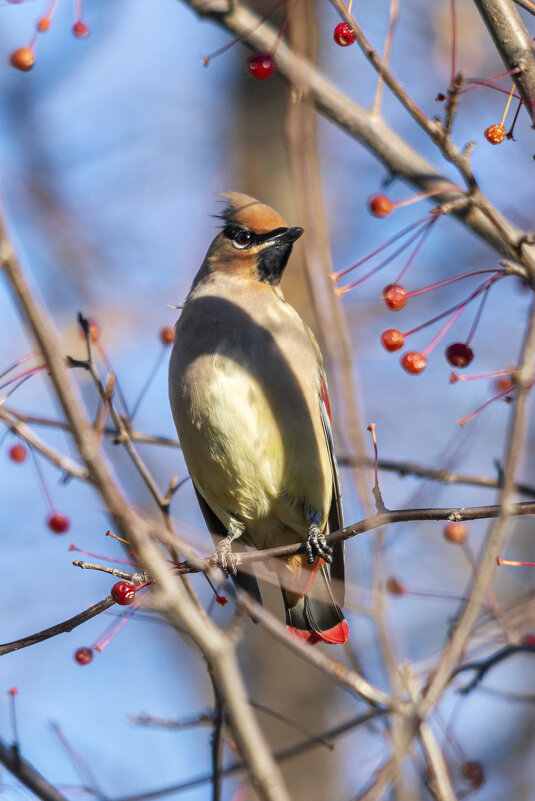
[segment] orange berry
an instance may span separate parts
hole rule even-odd
[[[468,528],[464,522],[450,522],[446,524],[443,532],[445,539],[456,544],[462,544],[466,539],[468,532]]]
[[[406,371],[412,374],[417,374],[423,371],[427,363],[426,357],[421,352],[408,352],[402,357],[401,362],[402,365]]]
[[[511,377],[508,375],[504,375],[496,378],[494,383],[495,387],[498,392],[510,392],[513,388],[513,383]]]
[[[174,340],[175,332],[173,326],[166,326],[161,329],[160,334],[160,339],[163,344],[167,346],[173,344]]]
[[[396,329],[391,328],[384,331],[381,335],[381,341],[385,349],[390,352],[397,351],[403,346],[405,338],[402,332]]]
[[[88,25],[80,20],[72,25],[72,31],[75,37],[80,38],[86,38],[90,33],[90,29]]]
[[[51,22],[50,18],[45,16],[38,20],[36,27],[39,32],[45,32],[49,30],[51,26]]]
[[[389,215],[394,210],[394,205],[390,198],[385,195],[378,194],[380,195],[375,195],[370,198],[368,205],[371,214],[379,218],[383,218]]]
[[[490,126],[485,130],[484,135],[488,142],[494,145],[500,144],[505,139],[506,135],[505,127],[501,124],[495,124]]]
[[[13,67],[22,71],[29,71],[33,66],[35,62],[35,55],[32,49],[28,47],[21,47],[13,52],[10,57],[10,62]]]
[[[405,594],[406,591],[404,585],[394,576],[389,576],[386,581],[386,588],[389,593],[399,596]]]
[[[403,286],[396,284],[388,284],[383,290],[381,296],[390,310],[397,311],[402,309],[406,304],[408,295],[407,291]]]
[[[9,456],[12,461],[16,463],[21,463],[25,461],[27,454],[26,449],[24,445],[20,443],[16,443],[10,447],[9,452]]]

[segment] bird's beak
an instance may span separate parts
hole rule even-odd
[[[301,237],[304,232],[304,229],[300,227],[290,227],[276,236],[273,240],[280,243],[289,244],[294,242]]]

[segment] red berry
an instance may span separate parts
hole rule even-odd
[[[472,362],[474,355],[472,350],[468,344],[456,342],[448,346],[445,353],[447,360],[453,367],[462,368],[467,367]]]
[[[389,215],[394,210],[394,205],[390,198],[385,195],[379,195],[375,195],[370,198],[368,205],[371,214],[379,218],[383,218]]]
[[[355,41],[355,36],[350,26],[347,22],[341,22],[336,25],[333,34],[333,36],[335,43],[342,47],[346,47],[353,44]]]
[[[396,284],[389,284],[384,288],[381,296],[390,310],[397,311],[402,309],[406,304],[408,295],[407,291],[403,286]]]
[[[24,445],[18,443],[11,446],[9,450],[9,457],[13,462],[17,463],[21,463],[25,461],[27,455],[27,451]]]
[[[521,644],[526,646],[535,647],[535,634],[527,634],[523,636],[521,640]]]
[[[75,37],[80,38],[86,38],[90,33],[90,29],[88,25],[80,20],[72,26],[72,31]]]
[[[51,26],[51,21],[49,17],[45,16],[38,20],[36,27],[39,32],[45,32],[49,30]]]
[[[494,383],[495,387],[498,392],[507,392],[513,390],[513,383],[511,377],[507,375],[503,375],[496,378]]]
[[[405,594],[406,591],[404,586],[397,578],[393,576],[388,576],[386,583],[386,588],[389,593],[399,596]]]
[[[490,126],[485,130],[484,135],[488,142],[494,145],[500,144],[505,138],[506,134],[505,127],[500,124],[495,124]]]
[[[35,62],[35,55],[32,49],[28,47],[21,47],[13,52],[10,57],[10,62],[13,67],[22,71],[29,71],[33,66]]]
[[[161,342],[165,345],[172,345],[174,342],[174,336],[175,334],[173,326],[164,326],[160,331],[160,338]]]
[[[403,333],[401,331],[392,328],[384,331],[381,335],[381,341],[385,349],[390,352],[397,351],[403,346],[405,338]]]
[[[453,543],[462,544],[466,539],[468,532],[468,528],[464,522],[450,522],[446,524],[443,532],[445,539]]]
[[[222,595],[216,595],[216,603],[221,606],[225,606],[228,602],[228,598],[226,596]]]
[[[111,594],[112,597],[115,602],[120,605],[129,605],[133,603],[135,599],[136,588],[130,581],[119,581],[112,587]]]
[[[249,75],[259,80],[264,80],[270,77],[275,72],[275,64],[272,56],[268,53],[257,53],[250,58],[247,63],[247,68]]]
[[[16,687],[12,687],[8,690],[8,694],[11,694],[9,695],[14,696],[18,694],[19,692],[18,688]]]
[[[408,352],[402,357],[401,362],[402,365],[407,372],[414,374],[420,373],[426,367],[427,361],[426,357],[421,352]]]
[[[476,761],[466,761],[461,766],[461,772],[464,778],[470,782],[474,787],[479,788],[484,783],[485,777],[482,765]]]
[[[65,533],[69,530],[70,526],[70,522],[69,518],[65,515],[59,512],[55,512],[47,519],[47,524],[50,530],[57,534],[61,534]]]
[[[91,648],[81,647],[75,651],[74,658],[80,665],[85,665],[91,662],[93,658],[93,653]]]

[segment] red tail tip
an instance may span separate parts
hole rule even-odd
[[[302,641],[306,642],[310,645],[314,645],[320,642],[325,642],[331,644],[342,644],[348,641],[350,634],[350,630],[347,622],[343,620],[335,626],[326,631],[318,632],[311,630],[304,630],[289,626],[286,627],[288,632]]]

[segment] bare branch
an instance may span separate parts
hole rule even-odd
[[[42,801],[67,801],[66,797],[60,793],[58,789],[51,784],[33,767],[33,765],[23,758],[15,747],[10,747],[0,740],[0,763],[20,782],[35,794]]]
[[[473,0],[477,7],[503,60],[507,70],[519,67],[520,71],[514,78],[532,122],[535,122],[535,62],[533,54],[533,46],[531,37],[515,5],[513,0]]]
[[[80,466],[69,457],[61,453],[38,437],[26,424],[17,419],[18,418],[5,408],[0,405],[0,418],[6,425],[10,429],[53,464],[66,474],[81,480],[88,480],[88,470]]]
[[[274,758],[278,764],[301,755],[327,740],[332,740],[342,736],[355,728],[370,722],[385,715],[387,710],[379,709],[373,709],[368,712],[336,726],[314,737],[309,737],[291,746],[275,753]],[[160,798],[171,794],[180,793],[198,786],[210,783],[212,779],[212,773],[206,773],[181,783],[136,795],[123,797],[112,801],[151,801],[151,799]],[[243,762],[234,762],[221,770],[221,776],[226,777],[244,770],[246,766]]]
[[[390,171],[425,192],[437,192],[434,196],[438,203],[457,200],[463,190],[440,174],[375,114],[352,102],[307,61],[295,55],[283,41],[278,41],[275,57],[279,73],[316,106],[317,110],[369,149]],[[271,25],[247,8],[225,0],[182,0],[201,16],[207,16],[242,38],[250,46],[269,53],[277,39],[277,33]],[[488,204],[478,191],[478,206],[470,203],[454,212],[456,216],[500,253],[519,262],[516,245],[524,236]],[[535,248],[524,246],[522,250],[522,260],[528,270],[535,275]]]
[[[201,650],[210,666],[226,703],[228,717],[240,752],[248,768],[251,781],[262,801],[289,801],[289,795],[254,714],[247,701],[247,695],[234,650],[235,646],[194,601],[182,581],[176,581],[159,547],[154,541],[153,526],[138,515],[125,498],[100,451],[100,442],[88,418],[82,398],[68,371],[59,339],[48,317],[33,295],[23,275],[3,224],[0,219],[0,264],[24,317],[37,341],[66,418],[69,423],[81,457],[87,466],[90,480],[96,488],[122,535],[136,551],[140,561],[149,571],[156,584],[155,594],[161,612],[176,629],[184,628]]]
[[[535,305],[533,303],[528,327],[524,339],[517,377],[517,398],[511,419],[504,470],[504,484],[500,494],[500,514],[490,530],[487,541],[469,597],[462,614],[450,641],[444,650],[439,666],[431,682],[422,705],[422,713],[426,714],[438,700],[449,680],[449,676],[463,653],[469,634],[484,600],[485,594],[497,568],[496,559],[502,548],[509,524],[509,518],[514,507],[511,501],[514,491],[515,475],[525,439],[526,425],[526,414],[532,367],[535,360]]]
[[[463,484],[483,487],[491,489],[499,489],[503,484],[503,477],[493,478],[482,476],[474,476],[442,469],[429,468],[414,462],[381,459],[377,462],[379,470],[397,473],[402,477],[413,475],[447,484]],[[342,455],[338,459],[339,467],[346,466],[365,468],[373,468],[375,464],[374,459],[367,457],[354,457]],[[535,487],[523,484],[515,484],[515,492],[522,495],[535,497]]]
[[[67,620],[36,633],[12,642],[0,645],[0,656],[35,644],[63,633],[72,631],[73,629],[91,619],[116,603],[111,597],[108,597],[90,607],[82,612]]]

